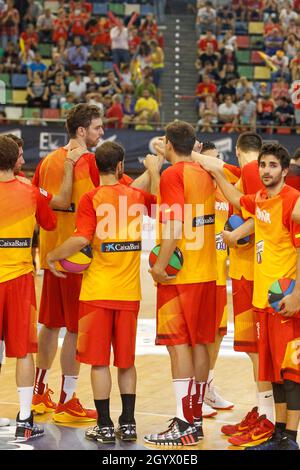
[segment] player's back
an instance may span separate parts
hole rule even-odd
[[[160,226],[159,231],[159,240],[161,240],[164,223],[167,219],[179,220],[183,222],[182,238],[178,242],[178,246],[182,252],[184,260],[183,267],[174,280],[169,284],[181,284],[207,282],[216,279],[215,221],[215,190],[214,183],[210,175],[200,165],[190,162],[179,162],[164,171],[161,178],[158,202],[162,204],[159,211]],[[172,206],[175,202],[179,207],[173,211]],[[182,215],[176,213],[180,206]]]

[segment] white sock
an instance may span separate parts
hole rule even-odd
[[[30,387],[18,387],[19,400],[20,404],[20,409],[19,416],[21,420],[24,420],[29,418],[31,414],[31,408],[33,395],[33,391],[34,387]]]
[[[47,387],[48,381],[49,369],[44,369],[36,368],[36,375],[35,379],[34,392],[35,394],[39,393],[39,389],[40,389],[40,393],[44,393]]]
[[[75,392],[77,384],[78,376],[69,376],[63,375],[62,384],[62,388],[60,401],[61,403],[65,403],[70,400],[72,399],[73,395]]]
[[[214,377],[214,369],[213,369],[209,370],[209,372],[207,382],[207,389],[208,389],[212,386],[212,382]]]
[[[187,378],[182,379],[173,379],[174,390],[176,399],[176,417],[186,422],[193,422],[192,394],[193,383],[193,379]]]
[[[274,414],[274,406],[273,393],[272,389],[267,391],[261,392],[257,392],[257,401],[259,410],[259,415],[261,415],[265,414],[268,420],[269,420],[274,423],[275,423]]]

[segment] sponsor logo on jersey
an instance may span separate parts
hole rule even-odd
[[[263,222],[271,224],[271,222],[270,213],[265,210],[261,210],[258,206],[256,209],[256,215],[257,219]]]
[[[0,239],[0,248],[29,248],[31,245],[31,238],[4,238]]]
[[[141,241],[137,241],[135,242],[120,242],[106,243],[102,243],[101,247],[101,251],[104,252],[111,252],[109,253],[115,252],[115,253],[119,252],[140,251],[141,251]]]
[[[193,227],[200,227],[206,225],[211,225],[215,224],[215,215],[213,214],[209,215],[200,216],[193,218]]]

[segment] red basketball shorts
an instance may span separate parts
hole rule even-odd
[[[253,288],[253,281],[249,281],[242,277],[240,280],[232,279],[232,296],[233,302],[234,324],[234,349],[235,351],[255,353],[258,351],[257,346],[256,316],[252,306]]]
[[[220,336],[225,336],[227,333],[227,322],[228,318],[227,299],[227,294],[226,285],[217,285],[216,288],[216,332],[218,332]]]

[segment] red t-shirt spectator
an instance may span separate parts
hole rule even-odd
[[[217,40],[213,38],[212,39],[202,38],[204,39],[200,39],[197,44],[199,49],[202,51],[205,51],[207,47],[207,44],[212,44],[214,51],[214,52],[218,50],[218,44]]]
[[[26,47],[29,48],[32,46],[38,46],[38,34],[35,32],[32,33],[22,32],[20,37],[23,39]]]
[[[106,114],[106,118],[117,118],[119,119],[114,122],[108,122],[107,124],[107,128],[117,128],[119,129],[123,127],[122,118],[123,120],[123,113],[121,104],[117,103],[115,103],[107,110]]]
[[[208,94],[215,95],[217,92],[217,87],[214,83],[206,84],[202,82],[198,84],[196,90],[196,95],[200,95],[199,96],[205,93]]]

